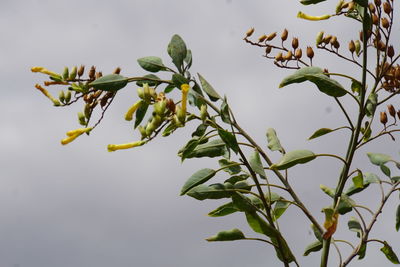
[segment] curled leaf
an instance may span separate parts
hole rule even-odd
[[[311,151],[307,150],[295,150],[293,151],[287,152],[281,159],[279,162],[270,166],[271,169],[284,170],[298,164],[303,164],[315,159],[316,155]]]

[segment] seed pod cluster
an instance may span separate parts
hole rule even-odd
[[[382,87],[387,91],[392,93],[400,89],[400,65],[393,66],[387,62],[385,63],[380,65],[377,71],[377,73],[379,73],[383,75]]]
[[[397,110],[395,108],[392,104],[388,104],[390,105],[387,105],[387,112],[385,111],[380,112],[380,122],[386,127],[387,122],[388,124],[388,118],[387,113],[392,117],[394,121],[393,124],[395,124],[397,120],[397,118],[400,119],[400,110],[395,111]]]

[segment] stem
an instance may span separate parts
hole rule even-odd
[[[350,140],[346,155],[346,160],[347,164],[344,165],[342,170],[336,190],[334,198],[333,207],[337,206],[339,198],[342,194],[345,184],[348,178],[348,174],[355,152],[357,148],[357,144],[362,124],[363,119],[365,114],[364,107],[365,98],[366,94],[366,82],[368,69],[367,68],[367,45],[368,41],[367,30],[368,32],[366,19],[368,14],[368,8],[364,8],[363,17],[363,53],[362,76],[362,86],[360,94],[360,102],[359,113],[357,121],[356,127],[350,139]],[[323,249],[321,257],[321,267],[327,267],[328,262],[331,237],[323,241]]]

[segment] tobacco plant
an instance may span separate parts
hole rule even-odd
[[[345,119],[344,125],[337,128],[322,128],[315,131],[309,139],[322,138],[337,131],[348,131],[347,139],[338,142],[348,142],[347,150],[341,155],[326,153],[315,153],[309,150],[285,150],[273,128],[266,129],[267,147],[257,144],[253,139],[239,124],[230,108],[227,97],[222,97],[201,74],[192,75],[192,53],[179,35],[174,35],[168,45],[167,51],[172,60],[172,66],[165,65],[160,57],[150,56],[138,59],[138,64],[149,74],[138,77],[127,77],[120,74],[122,69],[118,68],[111,74],[104,75],[94,66],[85,72],[85,66],[66,68],[60,74],[41,67],[32,67],[32,71],[48,75],[49,80],[35,86],[59,108],[81,103],[83,111],[78,113],[78,121],[82,128],[68,131],[61,144],[66,145],[85,133],[89,135],[100,123],[117,94],[131,83],[135,83],[137,87],[137,98],[125,114],[125,120],[132,121],[139,134],[137,141],[121,144],[109,144],[107,148],[110,152],[144,145],[159,137],[166,137],[185,128],[196,129],[178,152],[181,161],[207,157],[216,159],[219,167],[203,168],[195,172],[182,187],[180,194],[200,200],[225,199],[226,203],[209,212],[209,217],[220,217],[242,212],[254,234],[245,234],[239,229],[224,230],[205,240],[212,242],[218,241],[251,240],[260,241],[275,250],[277,257],[285,267],[293,264],[300,267],[299,256],[292,253],[290,244],[279,227],[279,219],[288,208],[299,209],[309,221],[316,240],[304,249],[304,256],[321,251],[321,266],[328,266],[331,245],[335,246],[339,256],[340,266],[346,266],[357,257],[359,261],[365,257],[369,243],[376,242],[382,245],[381,250],[390,262],[399,265],[399,260],[391,246],[384,240],[371,236],[371,232],[390,196],[400,191],[400,176],[395,175],[400,167],[400,161],[379,151],[367,153],[370,163],[379,167],[382,173],[376,174],[363,171],[363,166],[352,162],[359,149],[380,138],[388,137],[395,142],[395,134],[400,131],[397,122],[400,118],[400,111],[388,102],[394,99],[400,91],[400,66],[396,63],[400,57],[391,41],[392,28],[394,20],[394,0],[358,0],[348,2],[340,1],[332,15],[311,16],[299,11],[298,18],[310,20],[343,19],[358,23],[361,33],[349,41],[347,49],[338,36],[322,32],[318,33],[315,46],[300,47],[298,38],[289,39],[289,31],[285,28],[281,34],[276,32],[253,39],[254,27],[245,34],[244,41],[253,46],[264,49],[264,58],[272,60],[277,67],[287,69],[290,73],[278,86],[285,87],[295,83],[311,82],[316,89],[336,102]],[[342,166],[334,189],[321,184],[320,189],[333,201],[330,206],[320,207],[325,216],[325,221],[318,221],[290,184],[288,169],[299,164],[305,164],[319,157],[330,157],[341,162]],[[313,66],[314,49],[327,52],[345,61],[360,72],[356,78],[344,73],[331,72],[322,66]],[[352,195],[361,194],[369,186],[379,187],[381,195],[374,196],[378,208],[373,210],[355,201]],[[348,213],[352,215],[347,223],[343,222],[339,225],[357,233],[358,243],[336,239],[335,234],[339,221]],[[356,112],[350,113],[349,108],[342,104],[342,98],[348,98],[358,107]],[[400,227],[400,204],[394,214],[396,219],[392,224],[397,232]],[[57,98],[51,95],[46,87],[64,86]],[[345,243],[353,249],[349,255],[342,255],[338,243]],[[304,5],[317,4],[325,0],[301,0]],[[281,153],[281,159],[274,163],[270,157],[271,153]]]

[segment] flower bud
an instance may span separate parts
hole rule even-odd
[[[144,83],[143,86],[143,98],[145,101],[145,102],[149,103],[151,99],[150,90],[150,89],[147,83]]]
[[[312,48],[313,47],[308,46],[306,50],[307,58],[308,56],[311,60],[314,56],[314,52]]]
[[[282,42],[286,41],[288,36],[288,30],[286,29],[285,28],[281,35],[281,38]]]
[[[275,32],[267,36],[266,40],[269,41],[273,40],[276,36],[277,34],[277,32]]]
[[[59,93],[59,99],[63,104],[65,101],[65,95],[63,90],[62,89]]]
[[[349,43],[348,47],[349,51],[353,54],[355,50],[355,44],[353,40],[352,39]]]
[[[388,120],[386,112],[381,112],[380,115],[380,121],[383,125],[387,125],[386,124]]]
[[[267,35],[263,34],[265,35],[261,35],[258,39],[258,43],[264,42],[267,38]]]
[[[126,149],[132,148],[144,145],[147,142],[143,141],[135,141],[137,142],[133,142],[124,144],[110,144],[107,146],[107,150],[110,152],[113,152],[117,150]]]
[[[207,105],[203,105],[205,104],[201,105],[200,112],[200,117],[202,121],[205,121],[207,117],[208,113],[207,112]]]
[[[358,56],[359,56],[361,49],[361,44],[359,40],[356,40],[355,43],[355,51],[357,55]]]
[[[141,138],[142,140],[147,137],[146,131],[144,127],[140,125],[139,124],[138,129],[141,135]]]
[[[387,106],[389,114],[393,117],[395,118],[396,114],[396,112],[394,106],[391,104]]]
[[[137,93],[139,97],[139,98],[144,99],[144,92],[143,88],[139,88],[137,89]]]
[[[91,115],[91,111],[90,104],[86,104],[84,108],[84,114],[87,119],[89,119]]]
[[[381,19],[381,23],[382,27],[388,29],[390,25],[390,24],[387,18],[385,17]]]
[[[157,129],[157,126],[151,122],[147,124],[145,130],[146,136],[150,136],[154,131],[155,130]]]
[[[71,92],[72,91],[68,90],[67,91],[65,94],[65,103],[68,104],[70,102],[71,98]]]
[[[299,43],[298,38],[294,37],[292,40],[292,47],[293,49],[297,49],[299,45]]]
[[[69,76],[69,71],[68,67],[64,67],[63,73],[62,74],[63,80],[67,80]]]
[[[81,77],[83,75],[85,67],[84,65],[81,65],[78,70],[78,77]]]
[[[389,2],[387,1],[383,3],[383,9],[385,13],[389,15],[392,11],[392,8]]]
[[[295,54],[295,58],[297,59],[301,59],[302,55],[302,49],[300,48],[298,49],[296,49]]]
[[[387,54],[390,58],[393,58],[394,54],[395,54],[394,47],[391,45],[388,47]]]
[[[181,106],[176,106],[176,115],[179,121],[183,124],[185,122],[186,116],[186,110],[185,112]]]
[[[138,100],[140,101],[135,102],[129,109],[125,115],[125,120],[130,121],[133,119],[133,115],[138,108],[142,105],[143,101],[142,100]]]
[[[69,75],[68,80],[74,80],[76,78],[77,72],[77,68],[75,65],[71,70],[70,74]]]
[[[316,44],[317,46],[321,44],[323,40],[324,32],[325,31],[321,31],[317,34],[316,39]]]
[[[246,37],[249,37],[254,33],[255,29],[254,28],[250,28],[246,33]]]
[[[85,116],[82,112],[78,112],[78,117],[79,123],[83,126],[87,125],[86,124],[86,120]]]
[[[164,115],[165,114],[167,101],[164,98],[164,100],[156,102],[153,106],[155,113],[160,116],[163,117]]]

